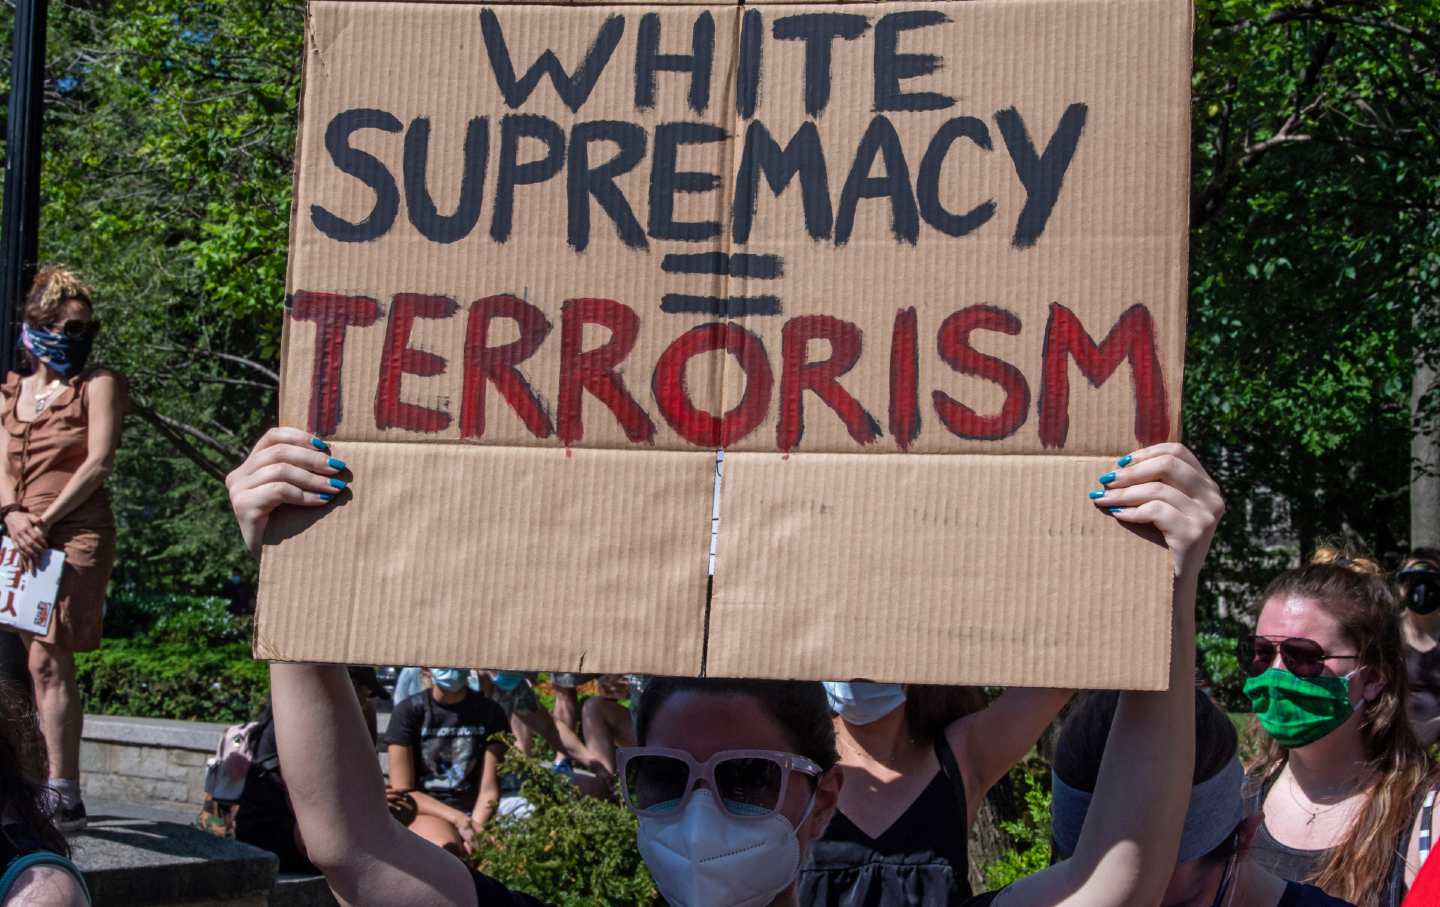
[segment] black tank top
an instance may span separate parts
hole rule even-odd
[[[1307,850],[1290,847],[1274,838],[1266,825],[1262,821],[1247,853],[1249,859],[1256,865],[1283,880],[1292,882],[1309,883],[1325,866],[1331,853],[1330,849]],[[1400,907],[1404,899],[1406,863],[1405,859],[1411,834],[1409,825],[1401,836],[1379,902],[1380,907]],[[1263,779],[1252,773],[1247,779],[1247,814],[1254,815],[1259,813],[1275,779]]]
[[[909,808],[876,839],[868,836],[838,810],[823,837],[812,845],[810,860],[799,875],[799,904],[803,907],[946,907],[972,896],[968,880],[968,820],[963,779],[950,746],[941,735],[934,744],[940,770]]]

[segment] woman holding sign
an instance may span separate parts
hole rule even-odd
[[[63,551],[64,563],[49,629],[44,634],[22,633],[48,754],[50,785],[60,797],[59,826],[67,832],[85,827],[86,815],[79,789],[81,706],[75,679],[74,652],[95,650],[100,643],[103,600],[115,557],[115,526],[104,484],[112,469],[127,401],[125,381],[113,371],[86,366],[97,330],[90,289],[78,275],[60,266],[47,266],[38,272],[25,305],[20,344],[29,375],[11,374],[0,388],[0,418],[5,430],[5,455],[0,457],[0,509],[7,541],[16,549],[22,570],[38,565],[47,550]]]
[[[795,907],[799,869],[836,810],[844,783],[827,700],[819,683],[656,679],[640,695],[636,747],[621,751],[619,771],[627,804],[639,815],[639,847],[662,895],[675,907]],[[1000,891],[962,901],[968,907],[1075,904],[1110,907],[1158,903],[1174,866],[1193,773],[1194,606],[1197,576],[1224,505],[1218,490],[1187,449],[1167,444],[1137,452],[1115,475],[1096,518],[1155,528],[1172,552],[1175,570],[1172,666],[1167,692],[1121,693],[1088,820],[1071,858]],[[538,900],[507,889],[410,833],[388,818],[380,776],[344,671],[338,667],[276,663],[270,667],[274,710],[281,759],[296,767],[287,777],[291,799],[312,857],[342,901],[353,904],[444,904],[465,907],[543,907]],[[330,500],[328,479],[334,474],[327,445],[297,430],[272,429],[228,480],[231,502],[248,545],[257,555],[268,516],[280,504],[323,508]]]

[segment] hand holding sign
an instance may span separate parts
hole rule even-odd
[[[38,557],[32,558],[8,535],[0,540],[0,624],[40,636],[48,634],[53,617],[64,560],[64,551],[41,549]]]
[[[275,428],[266,432],[244,462],[227,476],[226,481],[232,506],[248,549],[258,558],[261,540],[271,512],[281,504],[316,506],[328,502],[349,483],[337,477],[347,464],[329,455],[328,445],[297,429]]]
[[[28,571],[42,558],[46,547],[46,528],[40,518],[24,510],[15,510],[4,516],[6,535],[13,540],[22,557],[21,568]]]

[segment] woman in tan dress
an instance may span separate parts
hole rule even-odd
[[[125,381],[116,373],[86,365],[97,327],[89,288],[75,273],[54,265],[39,271],[26,303],[21,337],[22,357],[33,368],[28,376],[11,373],[0,388],[0,419],[4,428],[5,455],[0,457],[0,509],[5,531],[20,551],[22,564],[34,564],[47,549],[64,550],[64,566],[50,631],[43,638],[22,632],[49,762],[50,785],[60,798],[59,825],[67,832],[85,827],[85,810],[79,793],[79,756],[82,714],[75,674],[74,652],[95,650],[100,644],[103,602],[115,555],[115,525],[104,483],[112,469],[127,401]]]

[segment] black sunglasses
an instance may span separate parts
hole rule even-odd
[[[100,327],[99,319],[68,319],[58,326],[58,333],[63,333],[67,338],[75,339],[94,338],[97,334]]]
[[[1429,614],[1440,608],[1440,574],[1428,566],[1415,565],[1399,571],[1397,578],[1402,598],[1409,609],[1420,614]]]
[[[1311,678],[1319,676],[1323,671],[1325,661],[1336,658],[1357,658],[1356,654],[1338,654],[1326,653],[1319,643],[1311,639],[1299,637],[1274,637],[1252,635],[1241,637],[1237,642],[1237,656],[1242,670],[1250,677],[1258,676],[1273,665],[1278,651],[1282,662],[1287,670],[1299,677]]]

